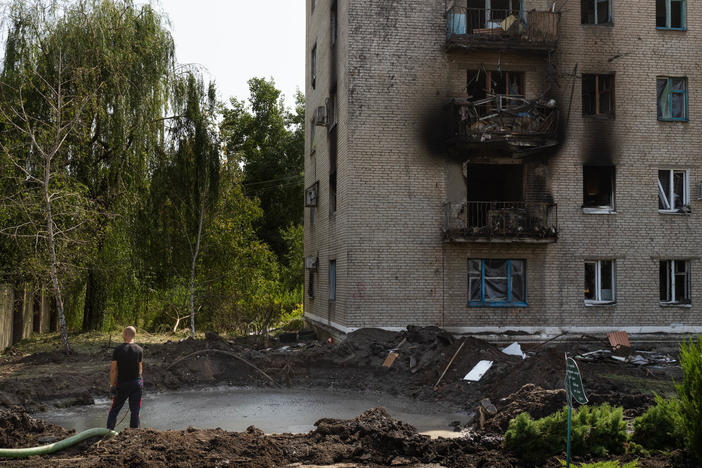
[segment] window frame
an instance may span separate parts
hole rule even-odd
[[[311,85],[312,89],[316,89],[317,67],[317,43],[315,43],[312,48],[310,53],[311,55],[311,63],[310,67],[311,79]]]
[[[584,73],[582,76],[584,82],[585,77],[594,77],[595,93],[595,112],[591,114],[585,114],[585,105],[582,105],[582,115],[586,118],[615,119],[615,114],[616,96],[615,92],[616,84],[615,73]],[[601,112],[600,107],[602,93],[600,90],[600,77],[607,77],[610,79],[609,100],[609,112]],[[581,86],[581,92],[584,104],[584,86]]]
[[[691,264],[690,260],[670,259],[662,259],[660,262],[659,268],[665,264],[667,285],[666,284],[667,296],[671,300],[662,300],[659,292],[659,301],[662,306],[672,305],[677,305],[690,306],[692,297],[691,292],[691,288],[692,284],[691,279]],[[685,287],[686,297],[679,299],[675,297],[676,289],[676,265],[682,262],[685,266]],[[662,285],[659,284],[659,290]]]
[[[656,25],[656,30],[684,31],[687,31],[687,0],[664,0],[666,4],[666,26],[660,26]],[[681,4],[681,22],[682,26],[678,28],[670,26],[672,19],[672,2],[679,1]]]
[[[659,208],[658,211],[662,214],[687,214],[691,212],[690,174],[690,169],[666,169],[658,169],[656,179],[658,187]],[[683,205],[682,209],[675,209],[671,203],[674,193],[674,181],[675,173],[683,173],[683,192],[682,197],[683,201]],[[669,193],[666,194],[661,184],[659,173],[663,171],[669,172]],[[665,209],[660,208],[661,195],[665,195],[667,204],[671,208]]]
[[[307,296],[310,300],[315,298],[314,293],[315,295],[314,280],[315,276],[314,274],[314,270],[310,269],[309,271],[308,280]]]
[[[336,280],[337,276],[336,265],[336,259],[329,259],[329,281],[328,285],[329,293],[329,302],[336,302]]]
[[[592,0],[594,4],[594,23],[584,22],[582,14],[582,2],[590,0],[581,0],[581,25],[605,25],[612,26],[614,23],[613,0]],[[608,16],[608,21],[600,23],[597,19],[598,17],[598,4],[607,2]]]
[[[468,268],[467,277],[467,307],[528,307],[527,263],[526,259],[508,259],[486,258],[468,258],[467,263]],[[507,301],[491,301],[486,299],[485,294],[485,282],[486,278],[485,269],[485,262],[489,260],[502,260],[507,262]],[[524,301],[512,301],[512,279],[513,275],[512,270],[512,262],[522,262],[522,269]],[[480,291],[481,301],[475,301],[471,300],[471,294],[470,283],[471,279],[470,270],[470,261],[480,261]]]
[[[658,98],[658,91],[656,93],[657,115],[657,120],[663,122],[689,122],[688,95],[688,78],[685,76],[659,76],[656,78],[657,84],[659,80],[667,80],[666,88],[670,88],[670,92],[668,95],[668,105],[671,117],[668,118],[664,117],[662,111],[660,116],[658,116],[658,108],[660,104],[660,100]],[[675,94],[682,94],[684,97],[684,116],[679,118],[672,116],[673,96]],[[672,80],[683,80],[685,89],[682,91],[677,91],[673,89]],[[656,91],[658,88],[656,85]]]
[[[616,284],[617,276],[616,259],[600,259],[596,260],[585,260],[584,265],[584,274],[587,275],[586,266],[589,264],[595,264],[595,276],[594,280],[595,288],[595,299],[584,299],[585,306],[612,305],[617,304],[617,288]],[[612,300],[602,300],[602,266],[604,262],[611,262],[611,268]],[[584,277],[584,281],[588,278]]]
[[[582,209],[584,214],[612,214],[616,213],[616,165],[610,165],[601,166],[597,165],[583,165],[583,200]],[[585,190],[586,178],[585,180],[586,169],[592,167],[606,167],[611,168],[610,193],[610,205],[589,206],[585,204]]]

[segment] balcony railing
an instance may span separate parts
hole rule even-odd
[[[457,98],[453,100],[453,127],[451,133],[451,139],[461,142],[482,144],[497,143],[505,144],[512,153],[529,153],[555,146],[558,142],[559,111],[555,100],[527,100],[518,96],[491,95],[484,99]]]
[[[444,228],[445,240],[449,242],[529,242],[542,243],[555,242],[558,236],[557,215],[557,205],[549,203],[529,202],[449,202],[445,204],[445,224]]]
[[[497,9],[454,7],[447,12],[447,45],[451,48],[502,48],[506,47],[541,50],[552,50],[556,47],[558,36],[559,13],[533,10],[527,12],[509,9]]]

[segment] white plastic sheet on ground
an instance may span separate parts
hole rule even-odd
[[[470,372],[465,376],[463,380],[475,382],[479,381],[491,367],[493,365],[493,361],[482,360],[476,364]]]
[[[503,349],[502,348],[502,352],[508,355],[520,356],[522,359],[526,359],[526,355],[522,350],[520,344],[517,342],[515,342]]]

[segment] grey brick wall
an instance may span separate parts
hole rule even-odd
[[[305,315],[345,330],[369,326],[396,328],[411,324],[444,326],[459,331],[521,331],[551,333],[561,330],[702,331],[702,275],[700,265],[702,238],[702,202],[697,201],[697,186],[701,181],[702,106],[699,44],[702,37],[702,4],[687,1],[687,31],[663,31],[655,29],[655,2],[615,1],[613,25],[581,25],[579,2],[556,2],[561,9],[559,48],[549,57],[557,72],[558,86],[552,87],[566,124],[563,143],[555,154],[531,164],[528,174],[545,176],[545,189],[558,205],[559,237],[557,244],[444,244],[442,236],[443,204],[447,197],[447,175],[462,163],[445,155],[435,137],[442,124],[442,109],[453,96],[466,96],[466,72],[479,67],[525,72],[527,98],[539,97],[547,88],[548,54],[510,51],[445,51],[445,0],[338,0],[339,35],[335,57],[330,44],[329,1],[319,1],[313,13],[307,0],[308,124],[316,107],[324,104],[333,81],[331,60],[335,58],[339,114],[338,135],[338,211],[329,216],[329,148],[326,128],[318,126],[312,155],[309,124],[305,164],[306,185],[320,181],[320,203],[311,226],[308,208],[305,219],[305,253],[319,257],[319,270],[315,274],[315,299],[305,298]],[[479,308],[467,306],[467,258],[518,258],[527,260],[528,308]],[[616,215],[583,214],[582,163],[605,154],[616,164]],[[581,116],[581,73],[615,73],[616,119],[600,120]],[[617,302],[613,305],[586,307],[583,299],[584,259],[615,258],[617,263]],[[692,279],[692,306],[662,306],[659,302],[659,259],[691,259]],[[657,170],[679,168],[691,171],[691,215],[667,215],[658,213]],[[687,76],[690,122],[659,122],[656,117],[656,76]],[[328,260],[337,261],[337,299],[333,305],[328,302]],[[309,51],[317,43],[317,82],[314,90],[309,81]],[[552,2],[526,0],[526,8],[543,8]]]

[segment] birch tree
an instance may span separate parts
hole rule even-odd
[[[0,201],[0,208],[10,221],[0,229],[0,233],[32,245],[38,262],[49,276],[58,313],[60,333],[65,353],[71,352],[63,301],[62,286],[64,276],[76,268],[81,255],[88,246],[82,234],[89,226],[93,218],[92,209],[83,189],[72,177],[67,169],[71,158],[68,141],[77,133],[83,124],[82,112],[90,99],[91,94],[75,95],[71,91],[79,88],[80,74],[66,66],[64,51],[53,47],[51,40],[45,37],[40,52],[48,55],[33,67],[8,68],[11,64],[5,63],[1,82],[0,115],[3,135],[0,139],[0,154],[10,169],[3,177],[4,194]],[[86,75],[91,70],[81,70]],[[37,43],[42,36],[37,34]]]

